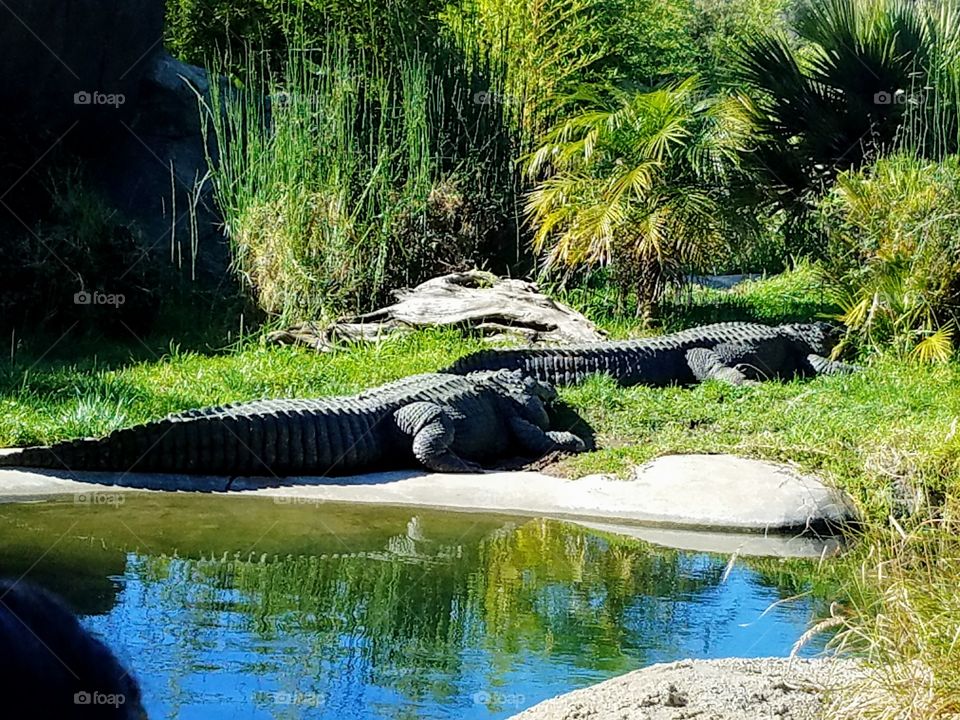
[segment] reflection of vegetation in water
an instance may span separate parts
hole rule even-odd
[[[324,699],[324,717],[352,717],[362,711],[398,720],[405,712],[427,717],[448,716],[455,707],[471,718],[513,712],[537,698],[603,679],[649,662],[720,652],[761,643],[776,655],[801,631],[810,602],[792,605],[787,623],[766,640],[766,630],[742,634],[731,629],[744,617],[733,610],[741,602],[753,603],[752,618],[772,596],[763,586],[775,586],[781,598],[793,595],[806,581],[801,562],[794,574],[784,563],[743,561],[722,586],[725,558],[655,548],[636,540],[554,521],[412,510],[403,508],[295,504],[205,496],[130,494],[117,506],[99,507],[67,501],[0,508],[0,574],[21,576],[63,591],[69,601],[103,636],[116,638],[134,667],[151,669],[144,679],[160,703],[152,710],[177,713],[198,702],[251,702],[274,718],[298,710],[270,699],[278,691]]]
[[[635,540],[600,536],[579,528],[550,521],[538,520],[494,535],[481,545],[481,572],[471,578],[471,597],[483,599],[480,614],[485,624],[484,642],[497,644],[489,649],[514,653],[522,649],[567,655],[575,660],[580,658],[592,668],[616,670],[633,664],[622,653],[631,621],[645,624],[658,619],[643,616],[648,607],[637,607],[639,597],[682,597],[719,582],[723,567],[714,567],[702,574],[691,573],[680,552],[652,548]]]
[[[588,670],[623,671],[637,664],[623,651],[630,643],[631,623],[660,627],[671,619],[647,613],[673,612],[666,603],[643,603],[643,597],[684,597],[719,583],[723,563],[693,569],[683,553],[651,549],[638,541],[606,538],[559,522],[536,520],[517,526],[508,524],[476,544],[445,544],[424,539],[415,518],[405,534],[390,537],[384,551],[306,556],[244,556],[237,554],[195,559],[165,556],[139,556],[128,569],[147,584],[161,584],[164,603],[199,614],[202,623],[215,614],[264,640],[260,647],[290,632],[307,637],[312,651],[295,662],[308,664],[322,656],[326,667],[350,667],[367,681],[394,689],[412,699],[454,697],[473,651],[488,652],[495,677],[486,678],[491,688],[506,683],[504,676],[524,653],[560,654]],[[318,670],[302,667],[301,678]]]

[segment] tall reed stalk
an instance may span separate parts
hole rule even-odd
[[[514,144],[499,107],[478,102],[488,77],[481,63],[465,63],[461,50],[440,41],[392,66],[339,40],[318,49],[289,49],[283,62],[270,62],[264,54],[248,53],[240,90],[213,86],[203,117],[204,130],[214,136],[218,156],[212,160],[214,189],[233,248],[235,266],[266,312],[285,321],[320,318],[371,308],[394,288],[418,282],[442,269],[475,264],[481,251],[494,257],[503,249],[502,222],[515,203]]]

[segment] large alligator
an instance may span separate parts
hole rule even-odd
[[[403,467],[419,463],[431,470],[445,472],[478,471],[480,462],[488,462],[513,451],[539,456],[553,450],[582,451],[585,443],[573,433],[551,431],[547,407],[556,396],[552,388],[514,371],[477,372],[466,376],[433,373],[408,377],[354,396],[307,400],[266,400],[194,410],[114,432],[103,438],[67,441],[48,446],[27,448],[0,457],[0,466],[23,466],[73,470],[107,470],[222,475],[322,475],[355,473],[382,467]]]
[[[851,372],[854,366],[828,359],[840,335],[834,325],[822,322],[773,326],[756,323],[729,322],[698,327],[658,337],[544,348],[491,349],[467,355],[442,372],[460,374],[497,369],[518,370],[529,376],[554,385],[576,384],[595,373],[607,373],[623,386],[642,384],[658,386],[692,383],[713,378],[739,385],[764,379]]]

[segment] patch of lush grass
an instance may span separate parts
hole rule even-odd
[[[664,327],[670,330],[709,323],[745,320],[768,323],[802,322],[817,318],[830,319],[839,316],[839,309],[832,300],[817,265],[804,261],[791,270],[771,277],[745,281],[729,290],[719,290],[692,285],[672,293],[663,301],[661,313]]]
[[[839,316],[841,309],[832,301],[818,265],[802,260],[792,269],[776,275],[745,281],[728,290],[715,289],[692,284],[670,290],[661,302],[658,323],[661,331],[672,331],[715,322],[750,321],[772,324],[788,322],[804,322],[813,319],[833,319]],[[607,274],[596,272],[575,288],[550,288],[560,300],[573,307],[607,330],[612,338],[623,338],[655,332],[640,326],[640,319],[635,316],[636,304],[634,297],[621,298]]]
[[[35,364],[21,357],[14,366],[7,361],[0,365],[0,446],[45,443],[72,437],[104,434],[111,430],[191,408],[269,397],[304,397],[347,394],[412,374],[436,370],[480,346],[480,340],[465,339],[453,332],[427,331],[373,345],[360,345],[342,352],[320,354],[293,347],[266,346],[252,341],[226,352],[209,355],[175,350],[125,364],[110,356],[106,363],[90,359],[79,364],[44,360]]]

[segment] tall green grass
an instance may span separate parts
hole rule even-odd
[[[213,84],[209,112],[203,116],[217,138],[214,184],[218,203],[224,215],[237,269],[255,293],[263,310],[288,319],[322,316],[363,304],[363,298],[381,294],[391,278],[390,261],[398,250],[393,233],[400,214],[421,212],[437,172],[430,159],[426,122],[429,100],[425,67],[413,60],[403,65],[396,79],[376,61],[352,56],[343,44],[316,51],[290,50],[282,71],[273,74],[262,56],[250,53],[245,73],[249,87],[230,91]]]
[[[351,47],[347,40],[336,40],[318,49],[288,49],[282,61],[249,51],[242,72],[243,88],[213,85],[203,117],[204,129],[215,137],[216,156],[211,158],[215,193],[233,249],[234,265],[266,313],[286,321],[319,318],[372,309],[398,287],[414,284],[443,271],[477,265],[483,256],[496,258],[510,238],[507,228],[515,189],[512,139],[501,108],[476,101],[491,70],[481,59],[469,62],[458,48],[438,42],[393,64]],[[227,59],[213,73],[233,66]]]
[[[948,511],[950,517],[929,521],[907,530],[895,520],[871,531],[863,560],[846,582],[847,601],[834,607],[833,617],[821,624],[840,627],[835,642],[837,649],[856,652],[864,659],[863,673],[851,685],[831,699],[824,716],[837,720],[946,720],[960,718],[960,598],[956,586],[960,576],[960,543],[955,513]]]

